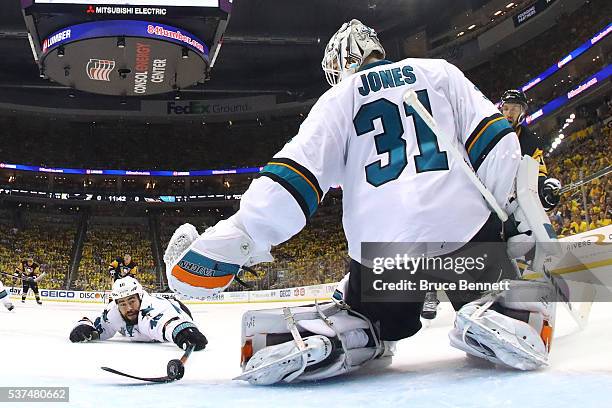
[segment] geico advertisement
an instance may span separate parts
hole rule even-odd
[[[41,289],[39,292],[41,298],[64,300],[87,302],[104,302],[108,299],[108,295],[106,293],[98,292],[73,291],[67,290],[57,290]],[[18,287],[7,288],[12,296],[20,296],[22,293],[22,289]],[[28,294],[30,297],[35,294],[30,290]]]

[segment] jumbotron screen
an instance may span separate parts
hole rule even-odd
[[[202,83],[209,77],[213,62],[220,48],[220,41],[228,22],[231,9],[231,0],[97,0],[91,1],[67,0],[22,0],[26,25],[31,38],[34,55],[43,77],[78,90],[92,93],[122,96],[146,96],[177,91]]]
[[[132,0],[128,1],[120,0],[93,0],[89,1],[67,0],[34,0],[34,3],[39,4],[76,4],[99,5],[122,6],[157,6],[186,7],[219,7],[220,0],[177,0],[173,1],[169,0]],[[230,4],[233,0],[229,0]]]

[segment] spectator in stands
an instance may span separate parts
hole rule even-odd
[[[507,80],[509,78],[517,82],[513,85],[518,87],[556,63],[563,57],[593,36],[609,24],[609,17],[612,13],[612,3],[608,0],[590,0],[571,14],[561,16],[556,25],[518,47],[496,56],[487,62],[468,71],[467,75],[488,97],[497,102],[508,85]],[[545,101],[536,101],[535,108],[539,108],[541,104],[555,97],[553,92]],[[581,78],[566,78],[567,81],[573,81]],[[585,78],[590,74],[586,73]]]
[[[20,215],[6,211],[0,214],[0,270],[11,271],[14,267],[15,259],[27,254],[39,261],[41,268],[45,270],[44,289],[58,289],[65,288],[66,274],[69,270],[70,252],[76,231],[76,218],[32,211],[27,211]],[[21,285],[21,282],[13,281],[12,286]],[[16,219],[20,220],[18,224],[14,224]]]
[[[151,242],[148,236],[148,230],[144,221],[140,222],[130,220],[121,224],[117,224],[118,217],[112,224],[103,222],[112,218],[99,218],[90,222],[83,247],[82,256],[78,270],[78,274],[74,283],[74,287],[83,290],[106,290],[112,286],[113,279],[109,273],[110,265],[105,264],[107,259],[114,259],[117,253],[121,253],[127,248],[131,249],[130,253],[131,257],[139,260],[138,278],[141,283],[150,290],[158,288],[159,281],[155,268],[149,265],[154,265]]]

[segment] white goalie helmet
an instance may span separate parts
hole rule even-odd
[[[113,300],[116,301],[116,300],[128,297],[134,294],[138,294],[140,299],[142,300],[144,292],[142,285],[134,278],[129,276],[116,280],[113,284],[111,294]]]
[[[358,71],[361,66],[367,57],[374,52],[378,52],[381,56],[381,58],[385,58],[385,51],[380,42],[375,31],[371,28],[364,25],[358,20],[354,19],[347,23],[344,23],[341,27],[331,38],[327,44],[322,62],[322,67],[326,75],[326,79],[329,84],[333,86],[340,82],[344,78]]]

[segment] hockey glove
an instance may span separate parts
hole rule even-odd
[[[75,343],[78,342],[86,342],[99,339],[99,334],[89,319],[83,319],[75,326],[71,332],[69,337],[71,342]]]
[[[192,322],[186,322],[179,325],[174,329],[173,334],[173,340],[177,345],[180,349],[186,350],[188,346],[192,345],[196,346],[195,347],[194,351],[198,351],[204,349],[208,342],[206,338],[198,329]]]
[[[560,195],[561,185],[560,181],[554,178],[547,178],[541,185],[540,191],[539,193],[542,204],[545,210],[548,211],[552,210],[560,201]]]
[[[261,262],[273,260],[268,249],[258,248],[237,219],[233,217],[229,219],[221,221],[198,236],[196,228],[188,224],[179,227],[172,237],[164,256],[169,287],[175,292],[194,298],[205,298],[216,294],[224,290],[234,281],[241,270]]]
[[[522,210],[519,208],[512,214],[510,214],[508,220],[503,225],[505,239],[507,240],[507,250],[508,256],[512,259],[516,259],[522,257],[534,248],[535,244],[535,239],[529,226],[523,216]]]

